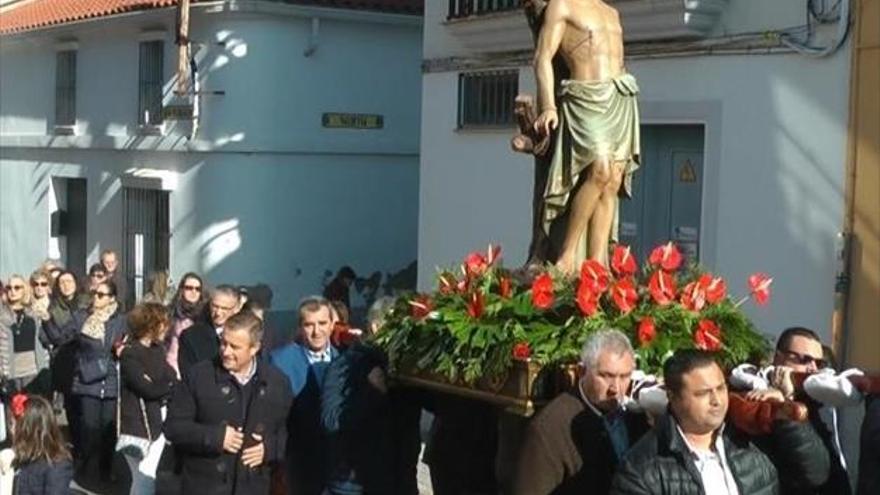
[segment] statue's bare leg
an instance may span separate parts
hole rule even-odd
[[[581,184],[571,200],[568,222],[565,236],[559,256],[556,262],[556,267],[565,274],[575,273],[576,268],[577,252],[579,241],[584,231],[595,211],[603,192],[612,178],[612,168],[608,159],[600,158],[593,162],[587,169],[589,175]]]
[[[589,248],[588,257],[608,266],[608,247],[614,220],[619,202],[618,195],[623,177],[624,167],[623,162],[615,162],[612,166],[611,178],[606,184],[600,196],[596,207],[589,224]]]

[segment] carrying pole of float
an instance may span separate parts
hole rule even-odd
[[[178,54],[177,77],[177,83],[176,92],[178,96],[184,96],[188,90],[189,76],[189,26],[190,0],[178,0],[177,23],[177,36]]]

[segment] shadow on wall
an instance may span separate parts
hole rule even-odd
[[[357,277],[352,285],[353,298],[350,317],[352,324],[356,327],[362,327],[366,325],[366,313],[375,300],[384,296],[395,296],[408,291],[414,291],[416,287],[417,267],[415,259],[397,273],[374,271],[368,278]],[[266,316],[267,328],[271,328],[277,334],[276,338],[286,342],[292,341],[295,337],[298,320],[296,308],[288,310],[276,310],[268,311]],[[325,270],[324,275],[324,283],[325,287],[336,271]]]
[[[355,277],[350,292],[353,296],[351,307],[351,321],[359,325],[365,324],[367,311],[378,298],[385,296],[396,296],[404,292],[416,290],[417,281],[417,261],[413,260],[402,269],[396,272],[386,272],[374,271],[369,277]],[[322,286],[325,290],[337,271],[325,270]]]

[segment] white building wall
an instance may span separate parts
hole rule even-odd
[[[416,260],[420,94],[421,24],[418,18],[370,13],[355,14],[329,9],[306,9],[274,4],[270,13],[209,13],[194,8],[192,38],[202,43],[197,53],[202,89],[226,91],[224,95],[202,97],[200,130],[194,142],[184,138],[189,126],[168,122],[164,137],[137,135],[138,42],[143,30],[165,29],[166,93],[172,90],[176,65],[172,11],[151,12],[3,39],[0,55],[0,279],[15,271],[28,272],[51,253],[49,233],[52,177],[85,177],[88,181],[88,262],[96,261],[101,248],[120,248],[122,241],[121,176],[140,170],[171,172],[165,186],[171,187],[171,272],[176,277],[189,270],[201,271],[213,283],[268,283],[275,292],[275,309],[293,309],[301,296],[320,291],[326,273],[348,263],[363,277],[379,271],[385,279]],[[77,40],[77,137],[51,135],[54,107],[55,39],[73,37]],[[382,114],[385,128],[378,130],[323,129],[320,118],[323,112]],[[315,53],[305,58],[314,16],[321,17]]]
[[[815,328],[826,338],[830,337],[829,323],[833,305],[835,235],[842,227],[850,49],[848,44],[830,58],[812,59],[798,55],[708,56],[627,61],[628,69],[638,78],[642,93],[640,99],[643,123],[702,123],[706,125],[706,148],[701,240],[703,263],[728,279],[733,294],[745,293],[745,278],[755,271],[765,271],[775,278],[773,299],[769,308],[746,307],[760,329],[772,335],[793,324]],[[463,255],[492,241],[502,243],[508,267],[524,263],[530,238],[533,169],[531,157],[510,152],[509,141],[515,129],[496,131],[456,131],[457,85],[458,72],[432,72],[424,75],[419,240],[419,288],[431,288],[436,266],[455,266]],[[804,1],[767,2],[757,1],[731,1],[718,29],[720,35],[796,25],[804,19]],[[442,24],[447,7],[437,4],[426,6],[426,58],[436,58],[464,53]],[[534,78],[530,67],[520,68],[520,93],[534,93]]]

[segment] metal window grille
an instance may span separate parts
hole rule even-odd
[[[523,4],[523,0],[449,0],[449,6],[448,17],[449,19],[499,12],[514,10],[521,8]]]
[[[128,289],[126,307],[131,308],[135,302],[141,298],[148,288],[145,286],[148,277],[152,272],[169,269],[170,236],[169,192],[159,190],[132,188],[125,187],[123,191],[123,224],[124,240],[122,254],[123,269]]]
[[[513,70],[500,71],[464,73],[459,75],[459,94],[458,127],[483,127],[510,126],[515,125],[514,104],[518,89],[518,70]]]
[[[58,126],[71,126],[75,125],[76,113],[75,96],[76,98],[76,58],[77,52],[74,50],[57,51],[56,58],[55,124]]]
[[[164,50],[164,42],[160,40],[140,42],[139,51],[139,110],[138,122],[142,125],[159,125],[162,121],[163,76]]]

